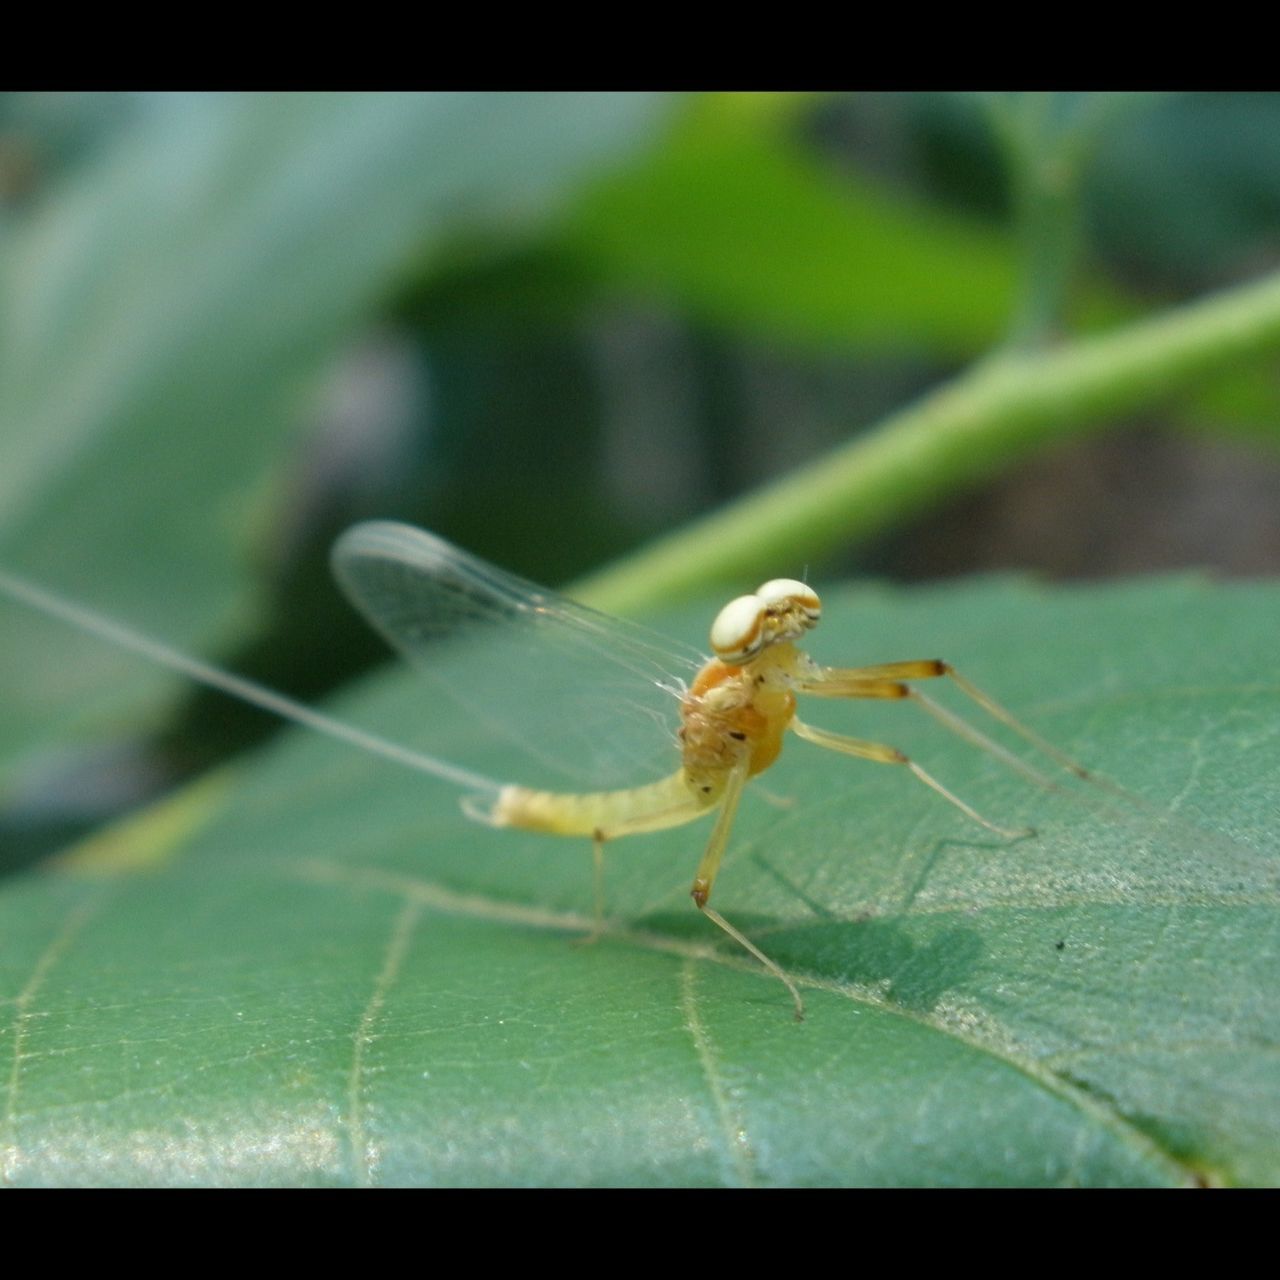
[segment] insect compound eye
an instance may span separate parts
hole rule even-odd
[[[732,600],[717,615],[710,632],[710,643],[713,650],[721,660],[731,665],[738,665],[758,652],[765,638],[762,624],[766,613],[766,604],[756,595],[745,595]]]
[[[774,579],[761,585],[757,590],[756,595],[768,609],[776,613],[791,612],[807,626],[815,625],[821,616],[821,604],[817,593],[805,583],[792,579]]]

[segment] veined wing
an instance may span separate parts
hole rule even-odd
[[[698,652],[636,625],[594,611],[480,560],[434,535],[405,524],[378,521],[359,524],[342,535],[333,550],[333,570],[346,594],[388,642],[434,678],[436,686],[467,711],[469,726],[479,741],[500,739],[519,747],[528,770],[510,781],[564,791],[640,785],[677,766],[678,701],[703,660]]]

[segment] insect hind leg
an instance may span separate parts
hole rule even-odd
[[[684,824],[696,820],[709,810],[696,798],[691,796],[665,809],[649,812],[642,811],[607,825],[596,826],[591,832],[593,871],[593,922],[590,932],[578,940],[580,945],[588,945],[596,943],[604,933],[604,847],[607,842],[624,836],[638,834]]]
[[[604,931],[604,846],[608,837],[605,832],[597,828],[592,834],[593,886],[593,921],[591,931],[575,941],[577,945],[588,946],[598,942]]]

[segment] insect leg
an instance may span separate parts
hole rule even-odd
[[[693,796],[689,796],[665,808],[639,808],[627,817],[600,825],[591,830],[593,867],[593,923],[591,931],[579,941],[584,945],[596,942],[604,932],[604,847],[606,842],[625,836],[681,825],[696,820],[708,812],[708,806]]]
[[[748,775],[745,762],[729,773],[714,827],[696,874],[691,893],[695,904],[702,913],[760,961],[766,969],[786,985],[794,1001],[797,1021],[803,1020],[804,1008],[798,989],[790,977],[752,942],[707,903],[724,852],[727,845],[738,803]]]
[[[821,668],[816,678],[796,683],[799,690],[817,696],[859,698],[904,698],[915,702],[951,731],[1000,759],[1008,766],[1053,789],[1049,781],[960,718],[902,682],[939,677],[948,677],[977,705],[1067,771],[1085,780],[1098,781],[1094,775],[1041,737],[948,663],[941,660],[916,660],[853,668]]]
[[[948,664],[944,664],[945,672],[964,693],[990,715],[1005,725],[1043,753],[1055,761],[1067,771],[1083,779],[1092,780],[1094,776],[1085,768],[1067,756],[1018,720],[997,702]]]
[[[604,910],[604,846],[608,836],[598,828],[592,835],[593,885],[593,923],[589,933],[574,941],[579,945],[587,946],[596,943],[603,934]]]
[[[819,746],[849,755],[878,762],[905,766],[920,780],[980,825],[1004,837],[1014,838],[1036,834],[1032,828],[1007,829],[991,822],[958,797],[897,748],[850,737],[814,727],[793,717],[791,728],[801,737]]]

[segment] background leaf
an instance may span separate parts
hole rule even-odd
[[[582,204],[566,230],[565,243],[608,277],[631,288],[676,299],[702,319],[754,336],[827,347],[930,348],[944,358],[974,355],[997,339],[1003,328],[1016,278],[1016,259],[1007,234],[978,221],[887,190],[796,146],[786,126],[797,112],[795,101],[779,100],[772,120],[752,98],[732,96],[705,103],[648,163],[603,184]]]
[[[590,919],[590,858],[584,843],[471,826],[440,786],[299,733],[82,849],[57,872],[11,879],[0,902],[4,990],[12,994],[0,1049],[8,1064],[0,1143],[6,1177],[16,1184],[1062,1184],[1274,1183],[1278,1177],[1275,774],[1280,761],[1280,689],[1269,679],[1277,590],[1182,580],[1050,592],[1006,579],[912,592],[860,587],[830,593],[813,651],[825,661],[868,661],[942,653],[1056,742],[1138,797],[1079,787],[1046,794],[903,708],[818,705],[809,719],[900,744],[982,810],[1004,822],[1035,822],[1037,837],[1007,842],[988,835],[898,771],[853,763],[796,742],[747,795],[715,903],[804,983],[809,1018],[794,1024],[785,990],[700,920],[686,897],[705,827],[622,841],[608,851],[609,933],[592,949],[569,945]],[[390,672],[342,701],[343,713],[448,751],[472,730],[423,698],[410,673]],[[663,620],[672,632],[696,639],[706,608]],[[155,833],[142,871],[129,861]],[[510,772],[496,746],[490,772]]]

